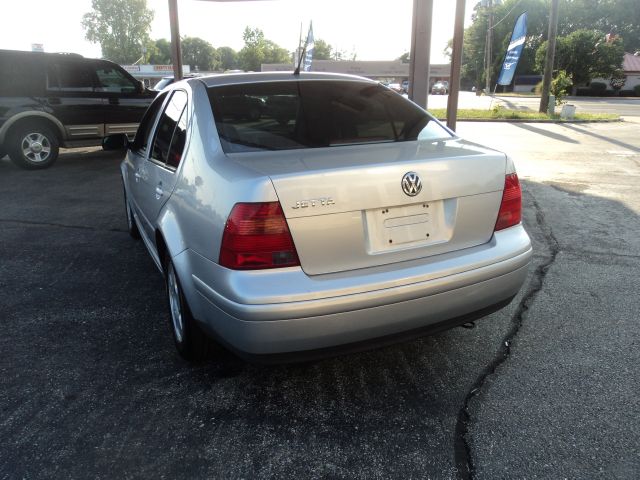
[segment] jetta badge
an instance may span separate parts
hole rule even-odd
[[[403,191],[407,195],[412,197],[417,195],[421,191],[422,187],[421,179],[416,172],[407,172],[403,177],[401,182]]]

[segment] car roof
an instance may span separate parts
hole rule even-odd
[[[291,72],[257,72],[220,74],[208,76],[198,77],[197,80],[202,82],[208,87],[224,85],[278,81],[303,80],[332,80],[355,81],[366,82],[376,84],[379,82],[359,76],[343,74],[318,72],[302,72],[298,75],[294,75],[292,70]]]

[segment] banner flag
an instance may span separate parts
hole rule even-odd
[[[503,63],[497,83],[500,85],[509,85],[512,81],[525,43],[527,30],[527,12],[525,12],[520,15],[516,21],[511,38]]]
[[[311,67],[314,49],[314,40],[312,26],[312,22],[310,22],[310,25],[307,38],[306,45],[306,50],[303,67],[303,71],[310,71]]]

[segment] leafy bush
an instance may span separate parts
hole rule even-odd
[[[564,99],[566,95],[568,95],[573,85],[573,81],[566,71],[560,70],[552,81],[550,88],[550,93],[556,97],[556,104],[559,105],[566,102]]]
[[[590,88],[595,95],[603,95],[606,90],[607,90],[607,86],[605,83],[601,82],[591,82],[590,84]]]
[[[610,80],[610,84],[613,89],[617,91],[621,90],[624,86],[626,82],[626,76],[622,69],[617,69],[612,75]]]
[[[633,87],[633,92],[634,90],[635,95],[640,97],[640,84]]]

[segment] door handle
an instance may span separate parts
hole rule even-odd
[[[160,199],[163,195],[163,190],[161,186],[161,184],[160,184],[155,188],[156,198],[156,199]]]

